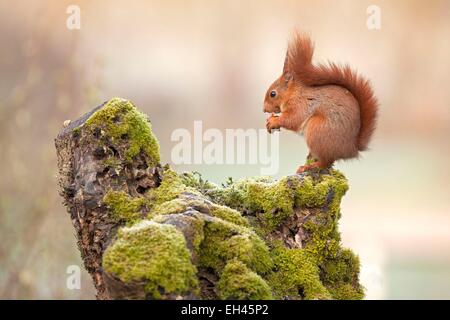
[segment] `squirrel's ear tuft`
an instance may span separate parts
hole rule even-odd
[[[289,71],[289,48],[286,53],[283,69],[283,74],[285,74],[289,73],[290,69]]]
[[[295,31],[288,46],[287,54],[286,54],[284,70],[291,72],[296,75],[304,73],[306,69],[310,67],[312,63],[312,59],[314,48],[314,46],[309,36],[306,34]]]

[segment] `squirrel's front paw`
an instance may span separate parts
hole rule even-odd
[[[267,119],[266,124],[267,131],[270,133],[272,133],[272,130],[280,129],[280,124],[279,117],[272,115]]]

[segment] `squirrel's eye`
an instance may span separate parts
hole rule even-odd
[[[272,97],[272,98],[276,96],[276,94],[277,94],[275,90],[274,90],[270,92],[270,97]]]

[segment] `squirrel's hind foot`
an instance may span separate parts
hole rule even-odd
[[[305,173],[303,172],[309,171],[315,169],[320,169],[318,170],[327,169],[333,164],[324,163],[320,161],[316,161],[308,165],[299,166],[299,167],[296,172],[298,174]]]

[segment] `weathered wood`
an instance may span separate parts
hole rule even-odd
[[[82,130],[86,120],[106,104],[102,104],[61,130],[55,141],[58,159],[60,194],[63,198],[76,232],[77,242],[85,268],[91,275],[96,288],[98,299],[109,299],[110,295],[105,290],[105,275],[102,269],[102,257],[105,250],[111,242],[121,224],[112,219],[102,201],[108,190],[123,190],[132,196],[138,196],[142,191],[157,185],[159,177],[156,167],[148,168],[144,154],[138,157],[131,163],[124,164],[123,169],[119,173],[103,162],[108,153],[123,154],[128,142],[103,144],[100,133]]]
[[[60,193],[71,218],[84,266],[91,275],[96,288],[98,299],[227,299],[231,298],[242,299],[359,299],[364,295],[359,282],[359,260],[351,251],[341,247],[337,223],[340,216],[339,206],[341,198],[347,189],[345,177],[335,170],[288,176],[278,181],[257,178],[235,182],[226,187],[218,187],[191,174],[180,175],[159,164],[159,148],[146,119],[129,101],[113,99],[65,126],[55,140],[58,159]],[[144,241],[138,243],[136,239],[143,236]],[[162,269],[151,269],[160,264]],[[143,130],[144,137],[137,135]]]

